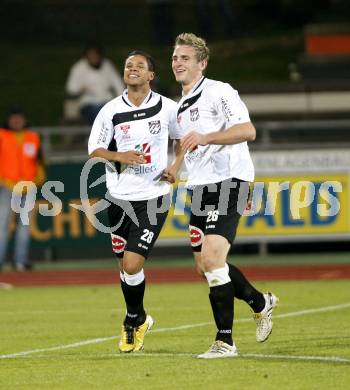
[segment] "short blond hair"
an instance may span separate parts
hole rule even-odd
[[[185,45],[193,47],[195,51],[196,55],[198,61],[209,60],[210,51],[208,47],[207,46],[206,42],[203,38],[199,37],[192,33],[181,33],[176,37],[175,42],[175,47],[179,45]]]

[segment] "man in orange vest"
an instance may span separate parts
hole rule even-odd
[[[40,137],[37,133],[27,128],[27,119],[26,115],[19,107],[10,112],[8,116],[5,128],[0,128],[0,271],[2,267],[5,259],[9,235],[9,227],[11,220],[13,205],[20,205],[17,207],[23,207],[30,198],[34,203],[36,192],[32,190],[44,181],[45,174],[41,151]],[[18,271],[24,271],[32,268],[28,257],[30,238],[29,223],[23,223],[22,218],[18,218],[15,234],[14,245],[14,268]],[[25,186],[19,191],[16,185],[22,181],[35,182],[30,186]]]

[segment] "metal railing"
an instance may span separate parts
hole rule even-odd
[[[257,131],[257,137],[256,141],[250,144],[251,150],[276,150],[296,148],[298,149],[317,148],[350,148],[350,119],[338,119],[328,120],[324,120],[267,121],[260,121],[255,123]],[[45,156],[49,162],[72,161],[81,161],[87,159],[87,142],[91,128],[88,126],[58,126],[46,127],[35,127],[35,129],[41,134]]]

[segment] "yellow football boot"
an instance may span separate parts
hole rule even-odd
[[[147,315],[145,322],[141,325],[135,328],[134,347],[133,351],[142,351],[144,347],[144,338],[146,334],[151,328],[152,327],[154,322],[151,316]]]
[[[127,353],[133,351],[135,347],[135,328],[134,328],[129,325],[123,325],[122,328],[121,338],[119,344],[119,351],[123,353]]]

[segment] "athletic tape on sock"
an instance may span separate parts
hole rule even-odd
[[[204,273],[209,285],[209,287],[213,287],[222,285],[230,282],[231,280],[228,273],[229,269],[227,264],[224,265],[226,266],[222,268],[218,268],[212,271]]]
[[[136,286],[143,282],[143,281],[145,278],[143,269],[137,273],[132,275],[131,275],[124,271],[124,277],[125,283],[129,285],[130,286]]]

